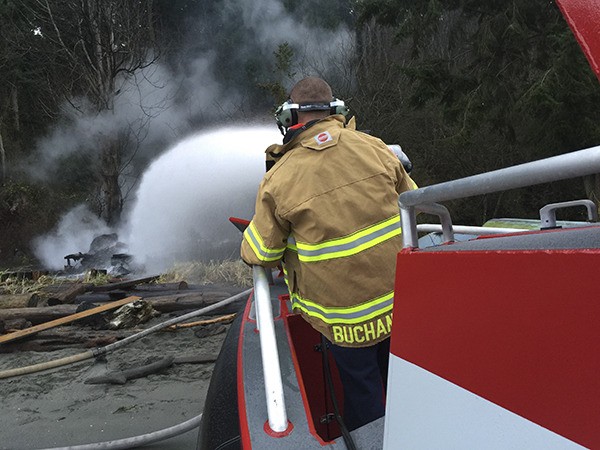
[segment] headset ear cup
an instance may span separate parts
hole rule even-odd
[[[293,118],[292,117],[292,110],[286,109],[288,110],[285,110],[281,111],[277,117],[278,122],[283,126],[287,128],[288,127],[292,125]]]
[[[343,116],[347,116],[349,113],[349,108],[345,105],[341,105],[343,106],[337,106],[335,109],[335,114],[342,114]]]
[[[278,125],[288,128],[298,123],[297,109],[293,107],[289,107],[294,103],[290,100],[288,100],[279,107],[278,108],[275,113],[276,120]]]
[[[342,114],[345,118],[349,113],[349,109],[342,100],[340,100],[336,98],[334,98],[334,99],[330,104],[331,108],[329,113],[333,115],[338,114]]]

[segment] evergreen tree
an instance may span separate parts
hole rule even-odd
[[[402,59],[394,61],[395,76],[405,81],[403,103],[406,110],[423,117],[422,127],[429,127],[429,132],[421,134],[422,141],[410,143],[426,156],[418,155],[415,159],[427,166],[428,182],[442,181],[584,148],[598,143],[600,139],[600,87],[559,10],[553,2],[516,0],[509,3],[469,0],[408,2],[403,0],[367,0],[357,2],[362,27],[374,24],[394,31],[394,47],[402,49]],[[538,209],[544,202],[583,196],[583,186],[571,182],[566,190],[561,184],[482,198],[474,210],[462,202],[455,204],[461,220],[479,222],[496,215],[523,215]]]

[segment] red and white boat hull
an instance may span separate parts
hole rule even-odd
[[[397,277],[385,430],[385,448],[600,448],[600,297],[597,280],[600,252],[597,248],[551,249],[544,245],[562,236],[585,242],[598,238],[600,227],[591,227],[586,230],[552,231],[518,239],[537,239],[542,241],[539,250],[493,249],[515,238],[487,238],[489,250],[462,248],[457,244],[435,251],[404,251],[398,255]]]

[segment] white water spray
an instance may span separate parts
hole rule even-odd
[[[146,272],[157,273],[171,267],[173,263],[201,259],[237,258],[242,235],[227,221],[230,216],[251,219],[253,212],[257,189],[265,170],[265,147],[282,139],[274,127],[239,127],[218,129],[190,137],[177,144],[151,164],[144,174],[137,193],[135,206],[131,210],[125,232],[119,233],[137,263],[144,265]]]

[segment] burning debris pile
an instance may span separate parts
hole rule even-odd
[[[131,264],[133,259],[131,255],[125,253],[127,246],[118,240],[118,235],[114,233],[98,235],[93,239],[87,252],[85,253],[80,252],[71,254],[65,256],[66,264],[64,267],[67,273],[81,273],[87,270],[107,270],[111,275],[118,276],[124,276],[132,273],[132,269]]]

